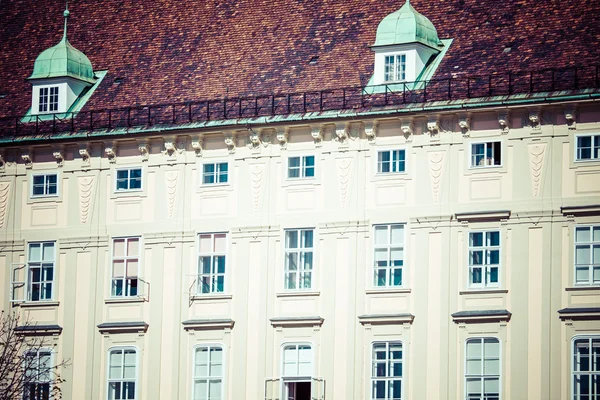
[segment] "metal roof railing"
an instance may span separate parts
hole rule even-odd
[[[318,113],[335,110],[360,110],[417,103],[458,100],[550,92],[600,88],[600,66],[580,66],[572,67],[490,74],[483,76],[451,77],[418,82],[397,83],[372,86],[348,87],[328,90],[231,98],[136,106],[27,117],[20,116],[0,118],[0,137],[9,137],[98,131],[139,127],[169,126],[219,120],[246,119],[295,114]]]

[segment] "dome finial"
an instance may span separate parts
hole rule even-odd
[[[69,10],[68,9],[68,0],[66,0],[66,2],[65,9],[63,13],[64,19],[64,23],[63,40],[67,40],[67,21],[70,14]]]

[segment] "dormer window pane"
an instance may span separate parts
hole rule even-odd
[[[58,111],[59,87],[55,86],[53,87],[47,87],[39,89],[39,106],[38,108],[40,113],[45,112],[51,112]]]
[[[406,66],[406,57],[405,53],[400,55],[393,55],[385,56],[385,82],[403,81],[405,80]]]
[[[57,86],[55,87],[50,87],[49,111],[57,111],[58,109],[58,95],[59,87]]]
[[[48,110],[48,96],[49,88],[40,88],[39,95],[39,112],[47,112]]]

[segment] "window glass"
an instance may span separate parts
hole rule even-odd
[[[137,350],[129,348],[116,348],[109,351],[108,362],[108,398],[110,400],[119,400],[128,399],[136,400],[137,370]]]
[[[489,231],[485,232],[469,232],[469,287],[475,288],[499,287],[499,282],[500,254],[501,249],[500,244],[500,231]]]
[[[305,156],[289,157],[288,159],[287,178],[291,179],[298,178],[309,178],[315,176],[315,157],[311,155],[312,156]]]
[[[226,258],[227,236],[225,233],[211,233],[209,234],[199,234],[199,241],[198,267],[197,284],[197,294],[219,293],[224,292],[224,288],[226,264]]]
[[[116,191],[140,190],[142,186],[142,172],[141,168],[133,168],[131,169],[122,169],[116,171]]]
[[[600,284],[600,226],[577,226],[575,230],[574,255],[574,262],[575,266],[574,279],[576,285],[595,285]]]
[[[312,229],[296,229],[294,230],[286,230],[284,234],[285,238],[284,273],[284,287],[289,290],[306,289],[312,288],[312,273],[314,261],[313,256],[313,237],[314,233]]]
[[[372,350],[371,387],[371,399],[377,399],[397,400],[402,399],[403,358],[403,351],[401,342],[381,342],[373,344]]]
[[[112,277],[111,292],[111,297],[124,297],[139,296],[138,276],[139,272],[139,255],[140,251],[139,247],[140,241],[140,237],[130,237],[126,238],[119,238],[113,239]]]
[[[486,143],[475,143],[471,144],[471,167],[477,167],[498,166],[502,165],[501,152],[501,142],[488,142]]]
[[[227,161],[222,163],[207,163],[203,164],[202,169],[202,184],[223,184],[228,182],[228,165]]]
[[[223,349],[219,346],[202,346],[195,349],[193,397],[194,400],[222,400],[224,374],[223,363]]]
[[[57,174],[41,174],[39,175],[34,175],[32,178],[32,186],[31,191],[32,197],[55,196],[57,193]]]
[[[576,160],[596,160],[600,159],[600,135],[590,135],[588,136],[578,136],[576,140]]]
[[[374,226],[375,239],[374,248],[374,286],[402,286],[402,272],[404,260],[404,225],[398,224],[391,224],[389,225],[378,225]]]
[[[30,301],[35,301],[52,300],[53,292],[53,284],[55,261],[55,242],[34,242],[28,244],[28,258],[27,267],[28,271],[27,284],[27,299]]]
[[[467,340],[465,354],[466,358],[465,363],[465,384],[466,398],[469,400],[499,400],[500,390],[500,344],[497,338],[478,338]]]
[[[572,394],[574,399],[595,399],[600,392],[600,336],[584,336],[576,338],[573,342],[572,355]]]
[[[387,150],[385,151],[378,151],[377,162],[377,172],[380,174],[405,172],[406,165],[405,164],[405,150]]]

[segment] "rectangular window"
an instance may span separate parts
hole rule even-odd
[[[59,87],[57,86],[55,87],[50,87],[49,100],[49,110],[50,112],[57,111],[58,109],[58,99]]]
[[[600,225],[595,226],[581,227],[575,227],[575,247],[574,251],[575,257],[575,284],[580,285],[593,285],[600,284]]]
[[[402,286],[402,271],[404,255],[404,225],[398,224],[392,224],[388,225],[378,225],[374,226],[374,286]]]
[[[141,190],[142,186],[142,168],[129,168],[127,169],[120,169],[116,171],[116,191],[128,191]]]
[[[53,87],[47,87],[39,89],[39,97],[38,112],[53,112],[58,110],[59,86]]]
[[[389,400],[402,400],[403,355],[402,342],[380,342],[373,344],[372,351],[372,362],[371,377],[372,387],[371,396],[372,400],[384,399]]]
[[[31,193],[32,197],[56,196],[58,192],[58,178],[57,174],[53,173],[51,174],[43,174],[33,175],[32,180],[32,184]]]
[[[55,242],[36,242],[28,244],[28,286],[27,301],[37,301],[52,300],[53,292],[53,282],[55,262]]]
[[[501,142],[497,141],[498,142],[475,143],[471,144],[471,167],[501,166]]]
[[[220,293],[224,291],[225,270],[226,260],[227,236],[225,233],[219,233],[215,234],[199,234],[199,241],[198,271],[197,282],[197,294],[214,293]]]
[[[500,400],[500,344],[497,338],[479,338],[466,340],[466,365],[465,378],[466,400]]]
[[[109,354],[108,387],[108,400],[136,400],[137,366],[137,351],[132,348],[116,348],[110,350]]]
[[[576,160],[596,160],[600,159],[600,135],[588,135],[584,136],[576,136]]]
[[[220,184],[228,182],[228,162],[218,163],[203,164],[202,184]]]
[[[313,229],[299,229],[297,230],[285,230],[285,264],[284,268],[285,276],[285,289],[293,290],[304,289],[312,289],[313,253]]]
[[[377,172],[380,174],[392,173],[405,172],[405,150],[391,150],[387,151],[378,151]]]
[[[113,239],[112,277],[111,294],[112,297],[123,297],[138,296],[138,291],[139,258],[140,250],[140,237],[132,237],[130,238],[119,238]]]
[[[283,364],[282,369],[283,391],[283,399],[292,400],[315,399],[313,391],[312,378],[313,371],[312,362],[312,347],[308,344],[293,344],[287,345],[283,348]]]
[[[406,54],[400,54],[398,55],[391,55],[385,56],[385,72],[384,81],[387,82],[404,81],[406,76]]]
[[[52,379],[53,367],[51,350],[41,349],[37,351],[30,351],[25,354],[24,367],[25,382],[24,387],[23,400],[47,400],[51,398],[50,392]]]
[[[469,233],[469,288],[475,288],[499,287],[500,251],[500,231],[489,231],[487,232],[473,232]]]
[[[297,157],[289,157],[288,162],[287,177],[291,179],[300,178],[310,178],[315,176],[315,156],[299,156]]]
[[[600,398],[600,336],[589,336],[587,337],[577,337],[573,342],[572,375],[573,375],[572,384],[573,400],[595,400]]]
[[[223,356],[223,349],[219,346],[204,346],[195,348],[194,367],[194,375],[193,400],[222,400],[223,396],[223,379],[224,375]]]

